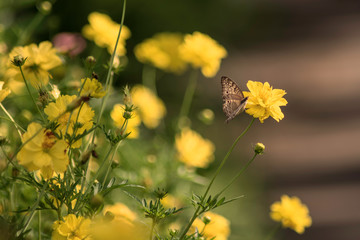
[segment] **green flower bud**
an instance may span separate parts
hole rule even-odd
[[[85,66],[89,69],[93,69],[96,64],[96,59],[92,56],[88,56],[85,61]]]
[[[99,194],[95,194],[97,195],[94,195],[90,201],[90,204],[93,209],[97,209],[98,208],[103,204],[104,201],[103,197]]]
[[[27,58],[24,59],[23,56],[19,55],[16,55],[11,62],[12,62],[12,64],[18,67],[22,67],[20,66],[24,65],[25,62]]]
[[[204,216],[202,219],[203,223],[206,225],[210,223],[211,222],[211,218],[207,216]]]
[[[265,145],[261,143],[257,143],[254,148],[255,153],[260,155],[263,154],[263,153],[265,149]]]

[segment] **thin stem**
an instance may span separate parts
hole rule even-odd
[[[38,240],[41,240],[41,211],[38,211]]]
[[[9,113],[1,103],[0,104],[1,109],[2,109],[9,119],[14,125],[17,130],[18,134],[19,134],[20,138],[22,137],[21,130],[20,131],[21,126],[15,122],[11,115]]]
[[[265,239],[267,240],[271,240],[281,227],[281,224],[280,223],[276,225],[267,236]]]
[[[144,65],[143,67],[142,78],[143,85],[149,88],[156,94],[157,94],[156,81],[156,68],[152,66],[148,65]]]
[[[153,232],[155,227],[155,221],[153,218],[152,223],[150,234],[149,240],[152,240],[153,236]]]
[[[47,183],[45,184],[44,184],[42,189],[41,192],[40,192],[37,200],[30,210],[30,215],[22,230],[20,234],[23,234],[21,233],[25,232],[29,225],[34,215],[35,211],[38,206],[41,199],[45,193],[46,187],[47,187]],[[24,217],[25,219],[25,216]]]
[[[26,86],[28,92],[31,97],[31,98],[39,113],[43,121],[46,122],[46,121],[39,108],[32,94],[31,93],[30,89],[28,85],[27,80],[26,80],[21,66],[19,66],[20,71]]]
[[[38,12],[38,13],[27,26],[23,32],[22,33],[20,37],[19,35],[18,41],[15,45],[15,46],[20,45],[22,45],[27,42],[29,38],[31,33],[39,26],[43,19],[44,19],[45,15],[40,12]]]
[[[122,17],[121,20],[120,27],[117,38],[114,48],[114,50],[112,53],[109,65],[109,69],[107,75],[105,87],[106,92],[107,90],[107,95],[109,95],[108,90],[109,90],[109,86],[112,86],[108,83],[110,83],[110,79],[112,74],[112,69],[114,60],[116,53],[117,48],[121,33],[124,23],[125,14],[126,4],[126,0],[124,0],[123,5]],[[105,96],[102,100],[101,105],[101,107],[100,114],[98,115],[97,124],[100,120],[104,109],[105,103],[107,99]]]
[[[241,168],[237,175],[233,177],[233,178],[226,187],[222,188],[224,189],[220,191],[219,195],[221,195],[226,189],[232,185],[235,181],[249,166],[254,160],[258,154],[256,152],[253,157]]]
[[[113,160],[114,157],[116,153],[121,141],[119,141],[116,145],[115,150],[114,150],[112,155],[109,161],[108,167],[106,172],[105,177],[104,177],[102,186],[106,186],[105,185],[107,178],[108,175],[110,171]]]
[[[245,135],[252,125],[255,119],[256,118],[253,118],[249,125],[246,128],[238,137],[234,142],[227,153],[217,169],[206,190],[203,196],[201,204],[198,206],[195,212],[187,225],[181,234],[179,239],[182,240],[188,231],[192,224],[198,216],[198,214],[200,210],[200,205],[202,205],[213,183],[224,165],[226,161],[232,152],[239,140]]]
[[[187,116],[189,112],[193,98],[196,89],[197,83],[197,77],[198,73],[197,70],[195,70],[190,74],[188,85],[186,90],[185,93],[182,105],[180,111],[179,118],[179,122],[182,118],[187,117]]]

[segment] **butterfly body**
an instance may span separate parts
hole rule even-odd
[[[239,114],[245,110],[245,108],[247,101],[248,97],[244,97],[244,96],[241,90],[236,83],[229,78],[222,75],[221,80],[222,90],[223,106],[223,110],[227,118],[226,121],[227,123],[234,118]]]

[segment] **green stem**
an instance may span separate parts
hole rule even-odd
[[[11,115],[9,113],[1,103],[0,104],[1,109],[2,109],[9,119],[14,125],[17,130],[18,134],[19,134],[20,138],[22,137],[21,130],[20,131],[21,126],[15,122]]]
[[[243,166],[235,177],[233,177],[233,178],[226,187],[222,188],[224,189],[220,191],[219,196],[229,187],[233,184],[238,177],[245,171],[254,160],[258,154],[256,152],[253,157]]]
[[[42,239],[41,234],[41,211],[38,211],[38,240],[41,240]]]
[[[116,53],[117,48],[121,33],[124,23],[125,12],[126,6],[126,0],[124,0],[123,5],[122,17],[121,20],[120,27],[117,38],[114,48],[114,50],[111,56],[109,67],[106,80],[105,89],[107,93],[106,95],[109,95],[108,90],[109,90],[109,86],[111,86],[110,81],[112,73],[113,75],[112,69],[114,60]],[[107,99],[106,96],[102,99],[100,113],[98,116],[97,123],[100,121],[104,108]]]
[[[197,83],[197,77],[198,73],[197,70],[193,70],[189,78],[189,81],[185,93],[182,105],[180,111],[179,117],[179,121],[181,121],[182,118],[187,117],[188,114],[190,109],[194,94],[196,89]]]
[[[105,177],[104,177],[102,186],[104,187],[107,179],[107,177],[110,171],[113,160],[114,157],[116,153],[121,141],[119,141],[116,145],[115,150],[114,150],[112,155],[109,161],[108,167],[106,172]]]
[[[281,224],[280,223],[276,225],[267,236],[265,239],[267,240],[271,240],[281,227]]]
[[[144,65],[143,68],[142,79],[143,85],[149,88],[156,94],[157,94],[156,81],[156,68],[152,66],[148,65]]]
[[[30,215],[21,232],[20,235],[24,232],[25,232],[29,225],[34,215],[35,211],[38,206],[41,199],[45,193],[46,187],[47,187],[47,183],[46,182],[43,186],[43,187],[40,192],[37,200],[30,210]],[[25,216],[24,217],[25,219]]]
[[[27,42],[29,38],[31,33],[39,26],[43,19],[44,19],[45,15],[40,12],[38,12],[34,18],[33,17],[31,22],[30,22],[22,33],[20,37],[19,35],[18,41],[15,45],[15,46],[20,45],[20,46]]]
[[[152,240],[153,238],[153,233],[155,226],[155,221],[153,218],[152,223],[150,234],[149,240]]]
[[[198,214],[200,210],[200,205],[202,205],[211,187],[222,168],[230,155],[238,142],[241,138],[245,135],[252,125],[255,119],[256,118],[253,118],[249,125],[246,128],[238,137],[234,142],[227,153],[217,169],[206,190],[203,196],[203,199],[201,203],[197,208],[195,212],[187,225],[182,232],[179,239],[182,240],[190,228],[193,222],[198,216]]]
[[[26,86],[28,92],[31,97],[32,100],[34,105],[35,105],[43,121],[43,122],[47,122],[46,121],[39,108],[31,92],[27,82],[26,80],[21,66],[19,66],[20,71]]]

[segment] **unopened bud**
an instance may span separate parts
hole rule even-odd
[[[127,111],[124,111],[123,115],[124,119],[130,119],[132,115],[131,116],[131,112]]]
[[[213,120],[214,120],[214,116],[215,116],[213,111],[210,109],[203,109],[198,115],[199,120],[200,120],[205,124],[209,125],[212,124]]]
[[[211,218],[207,216],[204,216],[202,219],[203,223],[206,225],[210,223],[211,222]]]
[[[47,1],[43,1],[45,2],[41,2],[38,6],[39,11],[44,14],[49,14],[51,12],[52,6],[51,2]]]
[[[22,55],[16,55],[11,62],[12,62],[12,64],[18,67],[22,67],[20,66],[24,65],[25,62],[27,58],[24,59]]]
[[[127,85],[124,88],[123,93],[124,91],[124,96],[123,101],[125,106],[131,106],[132,104],[132,103],[129,87]]]
[[[109,211],[106,212],[104,217],[105,221],[109,221],[109,222],[113,220],[115,217],[113,213]]]
[[[90,204],[93,209],[97,209],[98,208],[103,204],[104,201],[103,197],[99,194],[95,194],[97,195],[94,195],[90,201]]]
[[[92,56],[88,56],[85,61],[85,66],[90,69],[93,69],[96,63],[96,59]]]
[[[260,155],[263,154],[263,153],[265,149],[265,148],[264,144],[260,143],[257,143],[254,148],[255,153]]]

